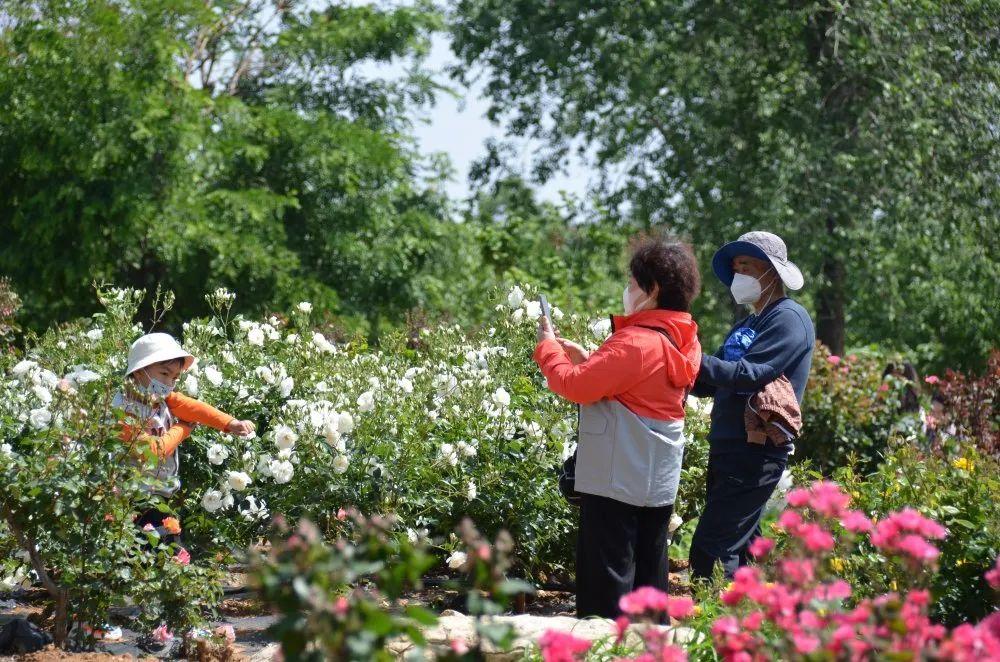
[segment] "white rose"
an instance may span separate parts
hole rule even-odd
[[[261,346],[264,346],[265,336],[264,332],[260,327],[255,327],[248,330],[247,339],[250,345]]]
[[[672,513],[668,526],[668,530],[671,534],[678,529],[683,523],[682,518],[676,513]]]
[[[199,390],[199,384],[197,379],[194,375],[190,374],[186,377],[184,383],[184,387],[185,391],[193,397],[197,397]]]
[[[524,321],[525,316],[525,312],[524,308],[518,308],[513,312],[512,317],[512,321],[517,324],[519,324]]]
[[[240,472],[230,471],[228,474],[228,483],[231,488],[236,491],[244,491],[252,482],[251,477],[244,472]]]
[[[411,367],[404,372],[404,377],[411,380],[417,375],[422,373],[424,369],[417,367]]]
[[[398,385],[403,392],[407,394],[411,394],[414,389],[412,382],[404,377],[398,381]]]
[[[523,309],[524,307],[526,317],[531,320],[534,320],[541,316],[541,306],[540,302],[533,300],[526,300],[523,304]]]
[[[29,372],[39,365],[35,362],[30,360],[22,360],[13,367],[12,371],[15,376],[21,376]]]
[[[352,415],[346,411],[339,414],[337,423],[339,431],[343,434],[350,434],[354,429],[354,420]]]
[[[271,465],[274,459],[268,454],[262,454],[258,460],[256,471],[262,476],[267,477],[271,477]]]
[[[264,382],[272,386],[275,382],[275,376],[272,370],[267,366],[260,366],[255,370],[255,374]]]
[[[457,570],[466,565],[467,561],[467,554],[459,551],[454,551],[447,559],[446,563],[450,569]]]
[[[214,366],[207,366],[204,371],[204,376],[213,386],[217,387],[221,385],[224,379],[221,371]]]
[[[357,406],[361,412],[365,413],[373,411],[375,407],[375,402],[374,393],[371,391],[366,391],[359,396],[357,400]]]
[[[477,450],[475,446],[463,441],[458,443],[458,449],[461,454],[466,457],[473,457],[477,454]]]
[[[592,322],[588,325],[588,328],[592,334],[596,339],[603,340],[611,333],[611,323],[610,319],[599,319]]]
[[[506,407],[510,405],[511,400],[510,395],[503,387],[499,387],[492,396],[493,403],[500,407]]]
[[[322,333],[315,332],[312,337],[313,344],[321,351],[325,353],[332,353],[335,349],[334,345],[328,341]]]
[[[222,501],[222,509],[228,509],[234,505],[234,498],[231,492],[227,491],[223,494]]]
[[[297,309],[301,312],[306,314],[310,313],[313,307],[310,302],[303,301],[297,305]]]
[[[338,455],[333,462],[333,469],[336,474],[342,474],[346,472],[348,468],[350,463],[348,457],[344,455]]]
[[[222,445],[217,443],[210,446],[207,452],[207,457],[210,463],[217,466],[222,464],[229,456],[229,451]]]
[[[467,489],[467,499],[470,501],[475,500],[478,494],[476,485],[474,481],[470,480]]]
[[[217,490],[208,490],[203,496],[201,503],[203,508],[210,513],[213,513],[221,509],[223,505],[223,496],[221,492]]]
[[[335,422],[327,422],[323,429],[323,435],[327,445],[334,446],[341,440],[341,434]]]
[[[0,455],[8,456],[12,456],[13,454],[12,446],[8,443],[0,444]]]
[[[562,310],[557,307],[553,307],[551,312],[553,320],[561,320],[564,318],[564,314]]]
[[[270,472],[277,484],[285,484],[291,481],[294,473],[294,466],[289,460],[276,460],[271,463]]]
[[[99,374],[91,370],[79,368],[66,375],[66,379],[72,383],[79,385],[85,384],[96,380],[100,378]]]
[[[41,386],[34,386],[32,390],[34,394],[43,404],[48,405],[52,400],[52,395],[50,391]]]
[[[298,435],[290,428],[284,425],[280,425],[275,429],[274,436],[276,446],[280,449],[290,449],[294,446],[298,439]]]
[[[52,419],[52,415],[50,411],[44,407],[42,408],[32,409],[29,414],[29,420],[32,426],[37,429],[43,429],[49,426]]]
[[[524,299],[524,292],[520,287],[515,285],[508,293],[507,302],[511,309],[519,309]]]
[[[88,330],[85,335],[88,339],[95,342],[101,340],[103,337],[103,330],[99,328]]]
[[[279,391],[282,397],[287,398],[291,393],[294,387],[294,379],[291,377],[285,377],[280,383],[279,387]]]

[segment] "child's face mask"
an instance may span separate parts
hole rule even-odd
[[[144,372],[149,382],[145,385],[137,382],[138,389],[148,395],[155,396],[163,398],[170,394],[173,390],[173,386],[160,381],[147,372]]]

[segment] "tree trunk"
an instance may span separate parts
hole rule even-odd
[[[817,337],[834,355],[841,355],[845,352],[846,336],[846,326],[844,292],[846,276],[844,261],[835,254],[837,242],[834,232],[836,223],[832,216],[827,218],[827,228],[828,242],[821,269],[823,281],[816,301],[817,317]]]

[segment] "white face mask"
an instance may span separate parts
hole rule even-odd
[[[736,303],[745,305],[755,303],[764,295],[760,284],[760,280],[743,274],[736,273],[730,288]],[[778,279],[774,279],[767,289],[770,290],[776,283]],[[770,270],[760,277],[762,278],[770,272]]]
[[[149,381],[147,385],[144,386],[137,383],[139,390],[149,395],[155,396],[163,398],[170,394],[173,390],[173,387],[158,380],[145,372],[146,375]]]
[[[623,309],[626,316],[631,315],[643,309],[648,304],[652,297],[647,296],[644,300],[639,303],[634,302],[632,297],[630,294],[630,287],[626,286],[623,293]],[[639,291],[642,292],[641,288]]]

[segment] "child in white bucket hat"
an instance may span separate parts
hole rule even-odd
[[[171,497],[179,487],[179,446],[189,435],[195,424],[207,425],[220,431],[248,437],[255,431],[251,421],[239,420],[205,403],[174,391],[174,386],[181,374],[194,363],[194,357],[167,333],[150,333],[139,338],[132,345],[128,355],[125,390],[114,398],[113,405],[126,413],[122,434],[123,440],[135,444],[137,451],[144,453],[148,449],[153,459],[145,471],[149,481],[146,492],[166,498]],[[165,514],[155,508],[142,514],[135,524],[142,527],[149,523],[164,537],[177,532],[164,529]]]

